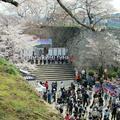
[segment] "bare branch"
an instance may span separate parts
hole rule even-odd
[[[75,20],[78,24],[88,29],[90,29],[94,31],[96,30],[92,27],[88,26],[87,25],[80,22],[72,13],[72,12],[65,7],[60,0],[57,0],[57,1],[62,8]]]
[[[18,7],[18,2],[17,2],[13,0],[0,0],[4,2],[10,3],[15,6]]]

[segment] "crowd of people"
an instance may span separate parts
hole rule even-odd
[[[70,86],[66,88],[65,85],[64,87],[64,81],[61,82],[61,87],[59,91],[58,88],[57,82],[53,82],[51,85],[51,90],[49,89],[50,87],[47,82],[44,84],[46,88],[46,91],[43,95],[43,99],[47,101],[47,102],[51,104],[54,103],[59,111],[64,117],[64,120],[120,120],[120,94],[117,96],[112,96],[108,93],[106,92],[102,89],[98,92],[96,94],[95,89],[95,85],[96,81],[95,76],[87,76],[87,78],[84,71],[82,74],[82,82],[72,82]],[[90,80],[87,79],[92,79]]]
[[[107,94],[107,95],[101,91],[97,94],[95,93],[93,88],[89,87],[85,88],[87,87],[84,85],[79,85],[75,86],[75,84],[71,83],[71,85],[68,89],[62,88],[61,90],[61,94],[60,98],[58,98],[57,102],[60,106],[60,108],[59,108],[61,115],[63,112],[64,105],[66,108],[66,113],[65,120],[103,120],[110,120],[110,116],[113,120],[119,120],[120,118],[120,112],[117,111],[119,111],[120,103],[117,101],[120,101],[120,99],[116,97],[112,97]]]
[[[32,57],[27,61],[30,62],[32,63],[30,64],[40,64],[38,65],[47,64],[56,64],[54,63],[61,64],[68,63],[69,61],[69,57],[67,56],[60,56],[62,55],[55,56],[45,55],[47,56],[41,55],[40,57],[34,56],[36,57]]]
[[[56,102],[56,98],[57,88],[57,82],[52,82],[51,87],[51,89],[49,89],[50,87],[48,81],[44,82],[40,82],[40,83],[38,81],[38,84],[42,84],[41,85],[45,87],[45,90],[42,91],[45,93],[42,93],[42,96],[44,100],[50,104],[54,102]]]

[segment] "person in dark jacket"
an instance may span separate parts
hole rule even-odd
[[[44,92],[43,97],[44,100],[47,101],[47,92]]]
[[[103,106],[103,100],[101,96],[99,99],[99,106]]]
[[[38,57],[35,58],[35,63],[38,64]]]
[[[51,98],[52,96],[49,90],[48,91],[48,103],[51,104]]]
[[[84,108],[86,103],[88,107],[89,102],[88,104],[88,101],[89,95],[85,92],[83,95],[83,104]]]
[[[117,105],[114,103],[112,106],[112,119],[115,120],[116,120],[117,109]]]
[[[117,112],[116,119],[116,120],[120,120],[120,107]]]
[[[64,107],[60,106],[59,110],[62,115],[63,112],[63,108]]]

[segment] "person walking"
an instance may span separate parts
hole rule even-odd
[[[43,59],[44,63],[45,64],[46,64],[46,60],[47,62],[46,57],[45,55],[44,57],[44,61]]]
[[[53,63],[52,56],[50,56],[50,64],[52,64]]]
[[[56,57],[52,56],[52,64],[55,64],[55,58]]]
[[[120,107],[117,112],[116,119],[116,120],[120,120]]]
[[[35,64],[38,64],[38,57],[36,56],[35,60]]]
[[[44,100],[47,101],[47,92],[44,92],[43,97]]]
[[[84,94],[83,92],[83,104],[84,108],[86,104],[88,106],[89,103],[88,102],[89,95],[86,93],[86,90]]]
[[[44,55],[41,55],[41,61],[43,65],[44,63]]]
[[[53,99],[53,102],[56,102],[56,92],[54,88],[53,91],[52,95]]]
[[[99,106],[103,106],[103,98],[101,96],[99,99]]]
[[[51,104],[51,96],[52,96],[49,90],[48,91],[48,103]]]
[[[64,119],[65,120],[70,120],[70,116],[69,113],[67,113]]]
[[[61,115],[63,112],[63,106],[61,104],[59,109],[60,113]]]
[[[61,56],[61,61],[62,65],[64,62],[64,58],[65,57]]]
[[[47,80],[44,84],[45,88],[46,86],[46,91],[47,91],[49,87],[48,82]]]
[[[60,63],[60,54],[57,58],[57,61],[59,65]]]
[[[31,62],[31,64],[34,64],[34,57],[32,57]]]
[[[42,65],[42,57],[40,57],[40,65]]]
[[[89,112],[89,117],[88,118],[89,120],[93,120],[92,114],[93,113]]]
[[[72,100],[70,101],[68,107],[69,105],[69,112],[72,116],[73,106]]]
[[[115,120],[116,120],[117,109],[117,105],[114,103],[112,106],[112,119]]]
[[[104,120],[109,120],[110,113],[108,109],[106,109],[104,113]]]

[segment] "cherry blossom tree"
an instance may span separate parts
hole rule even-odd
[[[82,31],[81,33],[77,38],[76,36],[72,42],[69,42],[68,46],[71,54],[75,55],[77,61],[79,61],[79,63],[77,62],[78,65],[82,67],[92,67],[99,68],[97,67],[102,66],[102,68],[105,68],[109,66],[117,66],[120,62],[120,43],[119,41],[113,34],[106,31],[102,32],[96,32],[84,31],[84,34]]]
[[[73,5],[68,4],[68,1],[67,3],[63,0],[56,0],[60,6],[64,9],[65,12],[69,14],[69,16],[76,21],[76,23],[84,27],[93,31],[96,31],[96,27],[98,23],[104,19],[105,19],[109,16],[109,12],[110,14],[112,10],[113,12],[113,10],[108,0],[104,1],[105,0],[76,0],[71,4]],[[78,14],[76,15],[75,13],[76,13]],[[82,17],[79,16],[84,16]],[[72,11],[76,11],[74,12]]]
[[[25,60],[23,59],[27,56],[29,57],[32,53],[32,49],[33,47],[30,41],[32,38],[32,36],[25,34],[24,33],[25,26],[24,25],[24,21],[19,21],[17,18],[16,23],[14,18],[14,21],[13,19],[8,17],[9,16],[3,16],[3,17],[1,20],[0,18],[1,22],[1,31],[0,36],[1,40],[0,41],[1,41],[1,45],[0,47],[1,51],[0,52],[1,56],[5,57],[13,61],[20,59]],[[15,22],[13,22],[11,23],[11,21],[13,21]],[[28,52],[30,53],[27,54],[27,52]],[[2,22],[3,20],[3,24]],[[9,24],[10,22],[11,24]],[[26,51],[26,55],[25,54]]]

